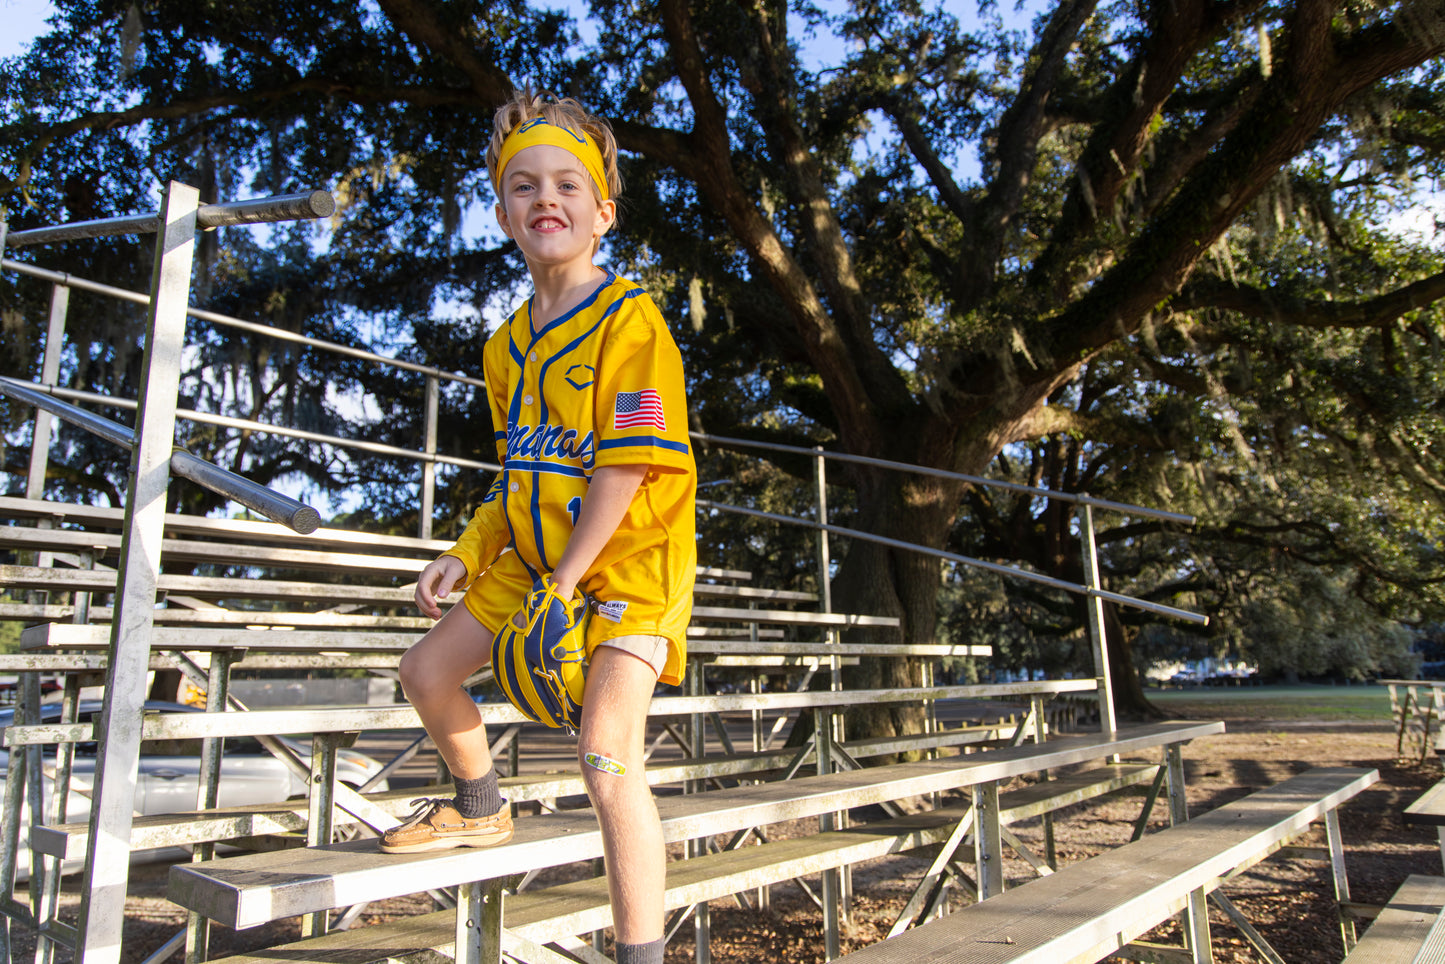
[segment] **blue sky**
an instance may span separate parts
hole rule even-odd
[[[45,19],[54,13],[54,8],[48,0],[0,0],[0,22],[4,22],[0,34],[0,57],[10,57],[22,53],[26,44],[46,29]]]

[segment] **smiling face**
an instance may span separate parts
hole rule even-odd
[[[600,201],[595,187],[580,161],[569,151],[550,145],[535,145],[518,152],[506,167],[500,187],[502,198],[496,209],[498,222],[505,234],[517,242],[531,268],[554,267],[567,268],[583,263],[590,265],[597,241],[614,224],[615,201]]]

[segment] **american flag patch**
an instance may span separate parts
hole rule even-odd
[[[662,431],[666,430],[663,406],[659,394],[653,389],[648,388],[637,392],[619,392],[616,397],[613,429],[618,430],[640,427],[649,427]]]

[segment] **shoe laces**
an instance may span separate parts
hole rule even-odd
[[[438,798],[420,797],[412,799],[408,804],[415,808],[411,814],[396,830],[401,831],[415,826],[432,815],[443,806],[451,806],[453,801],[446,798]]]

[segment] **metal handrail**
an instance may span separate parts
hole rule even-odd
[[[483,379],[394,358],[207,310],[190,307],[186,311],[189,317],[351,357],[477,387],[486,387]],[[148,294],[132,291],[6,258],[0,261],[0,269],[10,270],[55,284],[148,306],[151,300]]]
[[[409,459],[423,463],[431,463],[496,472],[500,470],[500,465],[458,457],[409,449],[364,440],[329,435],[252,420],[187,409],[177,408],[176,418],[191,422],[277,435],[367,452],[378,455]],[[139,407],[136,401],[56,386],[40,385],[31,383],[31,387],[62,399],[112,407],[132,411]]]
[[[1082,505],[1087,505],[1141,517],[1190,525],[1196,521],[1195,516],[1113,501],[1083,494],[1070,493],[919,465],[838,452],[689,431],[689,437],[699,441],[816,457],[959,481]],[[342,345],[203,309],[187,308],[190,317],[397,368],[478,387],[485,387],[485,380]],[[149,304],[150,296],[4,258],[0,266],[45,281],[140,304]],[[420,461],[432,461],[470,467],[462,462],[452,462],[448,458],[420,453]],[[275,427],[257,424],[256,429],[283,432]],[[365,444],[348,441],[348,445],[364,448]],[[128,219],[117,218],[105,222],[120,222]],[[9,235],[12,239],[32,232]]]
[[[1162,615],[1174,617],[1196,625],[1208,626],[1209,616],[1105,590],[1093,588],[1022,569],[845,527],[790,516],[705,500],[697,500],[697,507],[726,511],[809,528],[845,537],[911,551],[978,568],[1009,577],[1017,578],[1075,594],[1100,599]]]
[[[690,432],[690,436],[698,440],[735,446],[750,447],[812,457],[821,456],[835,461],[866,465],[934,477],[960,481],[1073,503],[1117,511],[1137,516],[1191,525],[1196,521],[1194,516],[1103,499],[1083,494],[1064,492],[925,466],[839,452],[818,448],[806,448],[784,444],[709,435],[701,432]]]
[[[195,213],[196,224],[204,229],[251,224],[329,217],[336,211],[334,198],[329,191],[316,190],[307,192],[244,200],[200,205]],[[133,215],[67,223],[9,233],[5,243],[10,247],[109,236],[156,233],[162,228],[161,214]]]
[[[171,455],[170,468],[173,473],[220,494],[302,534],[314,532],[320,525],[320,514],[312,507],[207,461],[177,446]],[[62,419],[130,451],[134,450],[135,436],[130,429],[53,397],[33,385],[5,376],[0,376],[0,393],[45,410]]]

